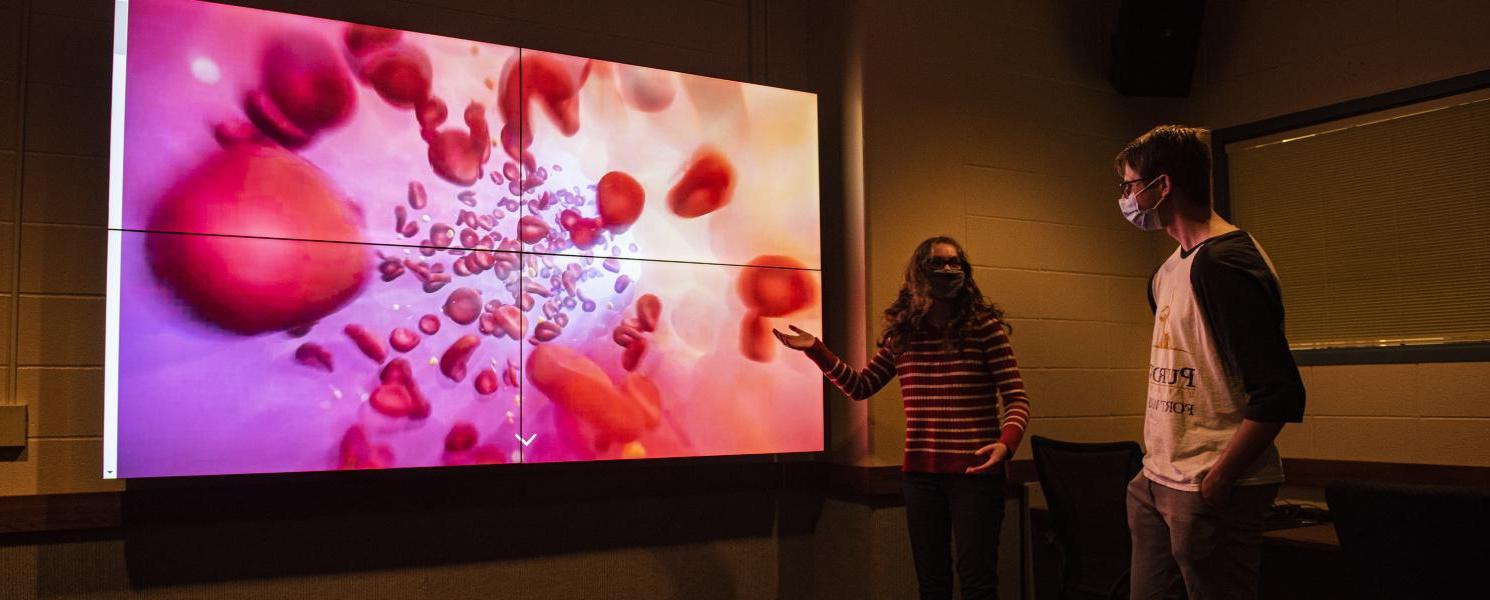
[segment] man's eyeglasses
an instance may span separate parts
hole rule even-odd
[[[1150,182],[1157,178],[1140,177],[1140,178],[1124,181],[1119,184],[1119,197],[1128,197],[1135,184]],[[1143,188],[1141,187],[1131,193],[1135,193]]]

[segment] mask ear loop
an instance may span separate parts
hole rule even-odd
[[[1130,195],[1129,197],[1133,199],[1134,206],[1137,206],[1137,196],[1150,188],[1162,177],[1166,178],[1170,176],[1167,173],[1157,176],[1142,188]],[[1147,209],[1139,209],[1145,212],[1151,212],[1157,210],[1160,205],[1167,199],[1167,195],[1161,196],[1160,200],[1151,207]]]

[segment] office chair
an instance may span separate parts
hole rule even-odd
[[[1130,561],[1130,536],[1126,518],[1126,486],[1141,468],[1142,450],[1136,442],[1086,443],[1065,442],[1033,435],[1032,451],[1042,490],[1049,508],[1051,523],[1062,555],[1060,600],[1072,600],[1088,598],[1107,599],[1118,587],[1122,587],[1121,596],[1126,597],[1127,587],[1117,583],[1126,579]]]
[[[1490,585],[1490,489],[1441,486],[1391,484],[1356,481],[1336,481],[1326,486],[1326,496],[1350,577],[1359,587],[1356,597],[1406,599],[1411,598],[1456,598],[1483,597]]]

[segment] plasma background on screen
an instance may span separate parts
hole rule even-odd
[[[822,377],[812,362],[780,347],[769,331],[786,323],[821,330],[816,98],[811,94],[565,55],[188,0],[132,0],[116,16],[105,394],[105,477],[144,477],[801,452],[823,449]]]

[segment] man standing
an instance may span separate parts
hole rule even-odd
[[[1163,230],[1180,245],[1150,279],[1149,299],[1154,318],[1144,433],[1146,451],[1142,472],[1129,483],[1127,507],[1132,540],[1131,598],[1250,599],[1257,597],[1262,521],[1284,478],[1274,440],[1286,422],[1301,422],[1306,394],[1284,335],[1282,298],[1272,264],[1254,238],[1213,212],[1208,130],[1167,125],[1156,127],[1128,144],[1114,160],[1122,179],[1119,206],[1129,222],[1146,231]]]

